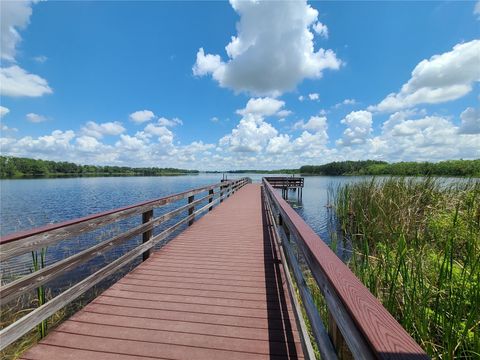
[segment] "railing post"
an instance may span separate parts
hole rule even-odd
[[[352,355],[349,351],[342,334],[339,328],[336,323],[334,318],[330,311],[328,311],[328,333],[339,359],[344,360],[352,359]]]
[[[193,214],[194,212],[194,206],[190,206],[188,210],[188,214],[189,216]],[[194,197],[193,195],[189,197],[188,198],[188,202],[189,204],[193,202],[194,201]],[[188,225],[191,226],[194,222],[194,218],[190,220],[189,221]]]
[[[285,225],[287,224],[283,224],[283,227],[286,237],[289,242],[291,241],[290,234],[290,232],[287,226]]]
[[[153,218],[153,209],[142,213],[142,223],[146,223],[152,220]],[[145,231],[142,236],[142,242],[144,243],[148,241],[152,238],[153,234],[153,228],[149,230]],[[149,249],[142,254],[143,261],[147,260],[149,258],[151,249]]]
[[[224,202],[223,201],[223,192],[224,194],[223,189],[224,189],[223,185],[224,184],[220,185],[220,196],[219,194],[220,198],[220,203]]]
[[[212,203],[213,199],[214,190],[212,188],[210,191],[209,189],[209,194],[211,197],[209,199],[209,203]],[[209,209],[210,212],[213,208],[213,206],[210,206]]]

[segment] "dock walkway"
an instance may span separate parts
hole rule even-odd
[[[283,269],[278,257],[278,251],[272,241],[262,203],[260,184],[249,184],[238,190],[238,195],[229,198],[180,234],[164,247],[99,296],[91,303],[57,328],[38,344],[22,355],[22,359],[100,359],[104,360],[163,359],[233,360],[240,359],[303,359],[302,347],[286,287]]]

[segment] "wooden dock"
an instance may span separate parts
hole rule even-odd
[[[262,212],[260,184],[240,188],[238,196],[229,198],[220,206],[194,224],[50,334],[39,344],[23,355],[22,359],[137,359],[142,358],[169,359],[303,359],[301,345],[288,295],[283,287],[284,276]]]
[[[289,359],[313,359],[317,357],[312,345],[312,339],[322,359],[373,359],[424,360],[429,358],[421,348],[347,267],[303,220],[274,188],[275,180],[263,179],[262,184],[251,184],[251,179],[243,178],[218,183],[129,206],[9,235],[0,239],[0,261],[16,257],[104,227],[123,219],[136,218],[142,222],[75,254],[1,286],[0,297],[2,306],[101,255],[130,239],[141,236],[138,245],[46,302],[0,330],[0,349],[4,349],[13,343],[22,341],[23,336],[93,287],[133,262],[143,258],[142,263],[47,335],[44,339],[23,354],[22,359],[46,359],[129,360],[152,359],[186,360]],[[178,204],[174,210],[154,216],[154,210],[169,204]],[[154,234],[154,229],[170,220],[178,222]],[[158,244],[166,244],[157,251],[152,251]],[[315,298],[312,293],[313,285],[317,288]],[[323,310],[319,312],[318,303],[323,304]]]
[[[304,177],[298,177],[292,176],[284,177],[277,176],[273,177],[265,177],[264,180],[270,184],[273,188],[277,189],[281,189],[283,198],[288,199],[289,190],[292,190],[297,193],[298,199],[301,199],[303,194],[304,181]]]

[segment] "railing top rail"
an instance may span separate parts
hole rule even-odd
[[[413,358],[418,360],[428,359],[426,353],[384,307],[379,301],[360,281],[299,215],[274,189],[268,181],[264,178],[264,185],[282,215],[282,219],[288,225],[289,231],[295,234],[298,240],[302,242],[305,249],[309,252],[308,257],[314,261],[327,280],[329,286],[336,294],[375,355],[381,358],[402,359]]]
[[[188,190],[163,197],[149,200],[135,204],[117,208],[78,218],[56,223],[46,225],[31,229],[24,230],[6,235],[0,237],[0,245],[2,245],[27,238],[35,235],[39,235],[54,230],[86,222],[137,208],[144,206],[146,206],[168,200],[174,198],[178,200],[188,197],[192,192],[197,193],[210,190],[219,187],[224,187],[229,184],[233,183],[234,184],[242,180],[244,178],[236,180],[231,180]]]

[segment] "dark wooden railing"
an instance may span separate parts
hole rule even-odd
[[[325,243],[315,233],[295,211],[274,189],[271,183],[264,177],[263,182],[265,205],[270,217],[280,246],[282,258],[287,264],[293,276],[319,350],[323,359],[351,358],[358,359],[392,359],[407,360],[428,359],[428,356],[393,317]],[[304,267],[308,269],[323,295],[328,311],[327,327],[325,327],[304,276]],[[345,351],[346,346],[350,351]]]
[[[191,225],[197,216],[206,211],[212,210],[213,206],[221,202],[243,186],[251,181],[248,177],[233,181],[226,181],[161,198],[68,221],[8,235],[0,239],[0,261],[53,245],[63,240],[96,230],[106,225],[137,215],[143,215],[141,224],[111,238],[64,259],[4,285],[0,289],[0,302],[2,306],[19,296],[42,285],[127,241],[138,235],[142,235],[142,243],[58,295],[0,331],[0,351],[59,310],[76,299],[85,292],[139,257],[147,259],[152,248],[186,223]],[[168,204],[174,203],[188,198],[188,203],[155,218],[152,210]],[[154,237],[153,232],[156,227],[185,212],[189,214]],[[196,210],[195,207],[208,200],[207,204]],[[199,199],[194,198],[202,193]]]

